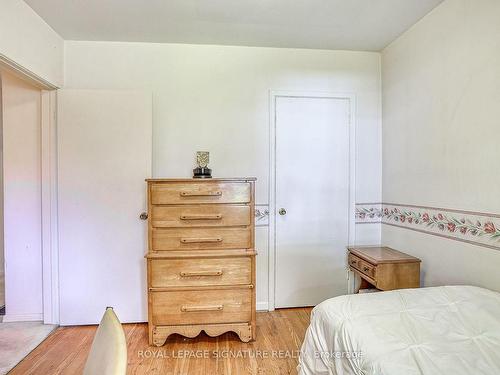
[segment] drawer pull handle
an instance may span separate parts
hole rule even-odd
[[[356,260],[352,260],[351,263],[352,264],[356,264],[357,263]]]
[[[363,271],[364,270],[366,272],[370,270],[368,267],[364,267]]]
[[[213,311],[222,311],[223,309],[223,305],[206,305],[194,306],[184,305],[180,308],[182,312],[194,312]]]
[[[213,215],[181,215],[180,218],[182,220],[220,220],[222,219],[222,215],[220,214],[217,214]]]
[[[221,238],[183,238],[179,241],[184,244],[193,243],[220,243],[224,240]]]
[[[180,196],[183,197],[210,197],[214,196],[218,197],[222,196],[222,191],[202,192],[190,192],[182,191],[184,192],[180,192]]]
[[[187,272],[183,272],[185,271],[180,272],[180,276],[183,277],[188,277],[207,276],[222,276],[223,272],[222,270],[216,270],[214,271],[203,271]]]

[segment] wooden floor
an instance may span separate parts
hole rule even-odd
[[[285,309],[268,312],[257,313],[257,340],[247,344],[240,342],[235,334],[229,333],[213,339],[203,334],[194,339],[186,339],[176,335],[170,337],[165,346],[158,348],[149,346],[147,340],[147,324],[128,324],[124,325],[128,346],[128,374],[223,375],[236,375],[295,374],[298,361],[298,354],[310,317],[311,308],[299,308],[297,309]],[[8,374],[13,375],[38,374],[42,375],[61,374],[81,374],[97,326],[60,327]]]

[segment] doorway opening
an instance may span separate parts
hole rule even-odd
[[[2,95],[2,204],[2,250],[4,265],[4,282],[5,312],[4,321],[43,321],[42,271],[41,198],[41,90],[31,85],[27,82],[5,71],[1,71]]]
[[[3,205],[3,116],[2,107],[3,109],[2,100],[2,76],[0,70],[0,321],[1,323],[5,314],[5,275],[4,268],[5,270],[4,251],[4,245],[3,214],[4,210]]]
[[[43,268],[42,201],[42,112],[43,90],[10,71],[0,69],[0,234],[0,305],[3,314],[0,318],[0,373],[6,373],[11,369],[39,344],[55,329],[56,325],[44,324]]]

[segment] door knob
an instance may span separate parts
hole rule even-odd
[[[139,217],[141,220],[146,220],[148,219],[148,215],[147,212],[142,212]]]
[[[287,212],[286,211],[284,208],[280,208],[278,212],[279,214],[283,216],[286,215]]]

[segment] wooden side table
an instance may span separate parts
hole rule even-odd
[[[361,282],[359,287],[356,292],[360,289],[371,288],[376,288],[383,291],[408,288],[416,288],[420,287],[420,266],[421,260],[417,258],[399,251],[386,247],[380,247],[370,246],[368,247],[348,247],[348,261],[350,270],[361,277]]]

